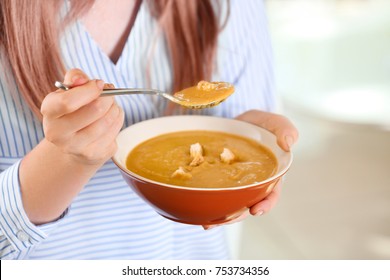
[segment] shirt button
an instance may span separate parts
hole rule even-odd
[[[27,241],[29,240],[29,236],[24,232],[25,231],[19,230],[16,235],[19,240],[23,242]]]

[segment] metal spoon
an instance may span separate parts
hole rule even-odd
[[[180,97],[181,93],[170,94],[159,90],[143,88],[125,88],[107,89],[103,89],[101,96],[107,96],[129,94],[148,94],[160,96],[187,108],[194,109],[200,109],[212,107],[217,105],[224,101],[234,90],[233,86],[227,83],[222,83],[231,87],[232,89],[231,93],[227,95],[226,94],[222,96],[216,95],[214,99],[209,98],[202,101],[197,98],[193,100],[187,95],[185,99]],[[56,80],[55,86],[60,89],[67,91],[72,87],[62,83]]]

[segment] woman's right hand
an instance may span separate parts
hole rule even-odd
[[[41,112],[43,116],[43,127],[46,140],[52,143],[66,155],[83,164],[92,165],[101,165],[111,157],[115,152],[117,147],[115,139],[123,125],[124,115],[123,111],[115,102],[113,97],[99,97],[104,85],[103,80],[90,80],[86,74],[78,69],[72,69],[65,74],[64,83],[71,85],[71,89],[65,92],[62,90],[58,90],[47,95],[42,104],[41,108]]]

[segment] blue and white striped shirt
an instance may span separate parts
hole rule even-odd
[[[176,223],[161,217],[126,185],[115,165],[110,160],[92,177],[61,218],[54,222],[37,226],[30,222],[23,208],[18,177],[18,170],[21,159],[40,142],[44,136],[41,124],[18,94],[14,81],[5,81],[5,64],[1,62],[0,80],[0,255],[2,259],[224,259],[229,257],[223,226],[205,232],[202,227]],[[227,25],[219,37],[217,67],[213,80],[221,80],[233,83],[237,92],[219,106],[205,110],[187,112],[191,114],[207,114],[226,117],[233,117],[249,109],[275,110],[271,49],[264,10],[264,3],[260,0],[231,1],[230,16]],[[142,4],[140,10],[121,56],[116,65],[106,56],[86,31],[81,23],[77,22],[67,28],[61,42],[63,56],[67,68],[82,68],[91,78],[100,78],[119,87],[147,87],[146,70],[150,66],[150,87],[171,91],[171,69],[163,39],[156,36],[156,22],[149,12],[146,4]],[[147,95],[117,97],[117,102],[125,112],[125,126],[151,118],[162,116],[166,107],[166,102]],[[153,46],[152,56],[148,59]]]

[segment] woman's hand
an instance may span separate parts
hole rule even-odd
[[[97,80],[90,80],[81,70],[73,69],[66,73],[64,83],[71,85],[71,89],[67,91],[58,90],[47,95],[42,104],[41,108],[45,138],[25,156],[21,162],[19,174],[23,204],[30,221],[35,224],[43,224],[57,219],[61,216],[77,195],[101,166],[112,156],[116,149],[116,138],[122,126],[124,114],[111,97],[99,97],[104,85],[103,81]]]
[[[115,102],[113,97],[98,98],[104,86],[104,82],[100,80],[90,80],[85,73],[78,69],[72,69],[65,74],[64,83],[71,85],[71,89],[67,91],[58,90],[47,95],[42,104],[41,111],[43,118],[43,126],[46,139],[57,147],[66,155],[84,164],[93,165],[101,165],[113,155],[116,150],[116,144],[115,139],[123,124],[124,115],[121,109]]]
[[[284,150],[288,152],[296,141],[298,140],[298,132],[294,125],[284,116],[272,113],[255,110],[250,110],[238,116],[236,119],[248,122],[266,129],[276,135],[278,145]],[[224,224],[229,224],[241,221],[246,218],[249,214],[259,216],[270,211],[275,205],[279,199],[281,187],[281,179],[276,184],[273,190],[266,198],[254,205],[247,211],[237,218]],[[204,226],[205,229],[209,229],[215,227],[214,225],[210,226]]]
[[[254,124],[267,130],[276,135],[278,145],[284,150],[288,152],[291,148],[294,143],[298,140],[298,131],[288,118],[281,115],[272,113],[255,110],[250,110],[236,117],[236,119]]]

